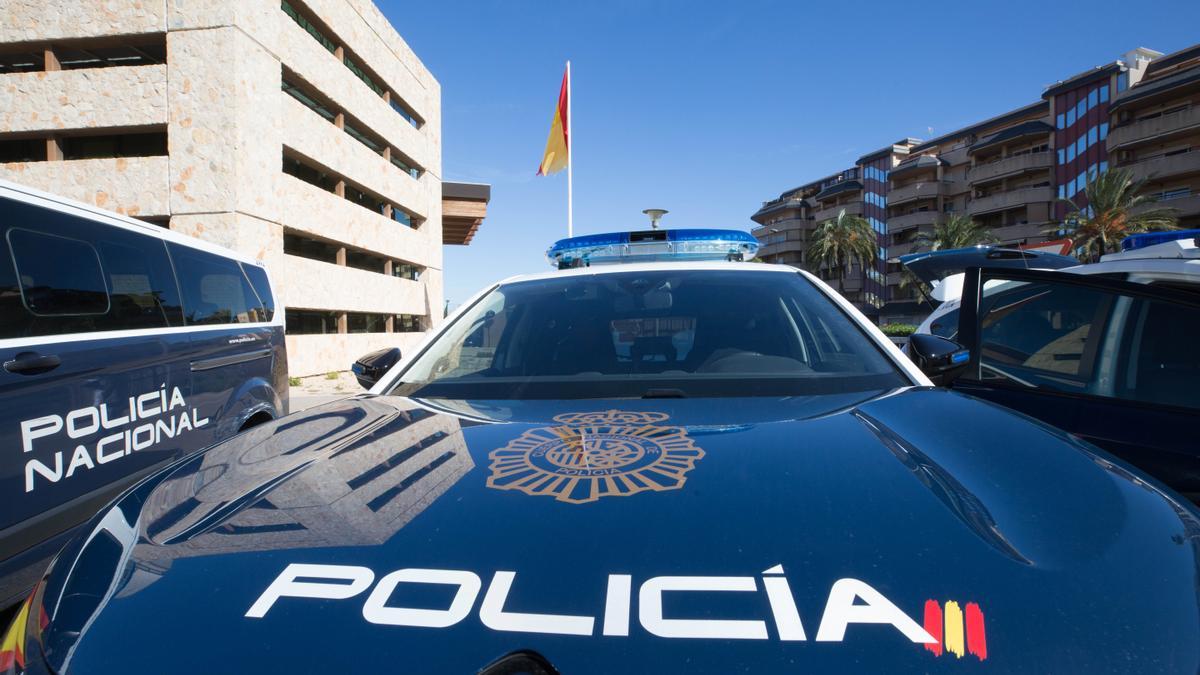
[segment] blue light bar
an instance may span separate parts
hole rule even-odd
[[[1191,229],[1137,234],[1128,236],[1122,240],[1121,245],[1122,251],[1136,250],[1158,244],[1185,239],[1197,238],[1200,247],[1200,229]]]
[[[578,236],[557,241],[547,252],[547,257],[552,266],[563,269],[601,264],[666,261],[749,260],[755,257],[759,248],[759,242],[747,232],[736,230],[712,229],[677,229],[622,232]]]

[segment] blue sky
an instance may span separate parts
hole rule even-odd
[[[536,177],[566,58],[573,62],[575,234],[644,227],[644,208],[667,208],[667,227],[751,227],[750,213],[781,191],[852,165],[858,156],[906,136],[928,138],[1037,100],[1046,84],[1111,60],[1139,45],[1170,52],[1200,41],[1200,2],[1189,0],[1142,2],[803,2],[573,1],[483,0],[474,2],[375,0],[443,86],[443,179],[491,183],[493,195],[488,218],[469,247],[445,247],[445,297],[456,306],[483,286],[508,275],[549,269],[542,254],[551,242],[566,235],[566,176]]]

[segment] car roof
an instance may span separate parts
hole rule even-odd
[[[728,271],[794,273],[798,271],[794,266],[766,263],[715,261],[697,261],[695,262],[661,262],[618,264],[608,264],[511,276],[499,282],[500,285],[528,281],[589,276],[633,272],[672,271]]]

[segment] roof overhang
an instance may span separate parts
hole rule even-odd
[[[468,245],[487,215],[487,207],[490,200],[491,186],[486,184],[442,182],[442,219],[443,245]]]

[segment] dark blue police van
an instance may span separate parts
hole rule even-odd
[[[0,515],[0,610],[23,598],[71,532],[124,489],[162,465],[287,413],[287,378],[282,309],[276,310],[266,269],[251,259],[156,226],[0,181]]]

